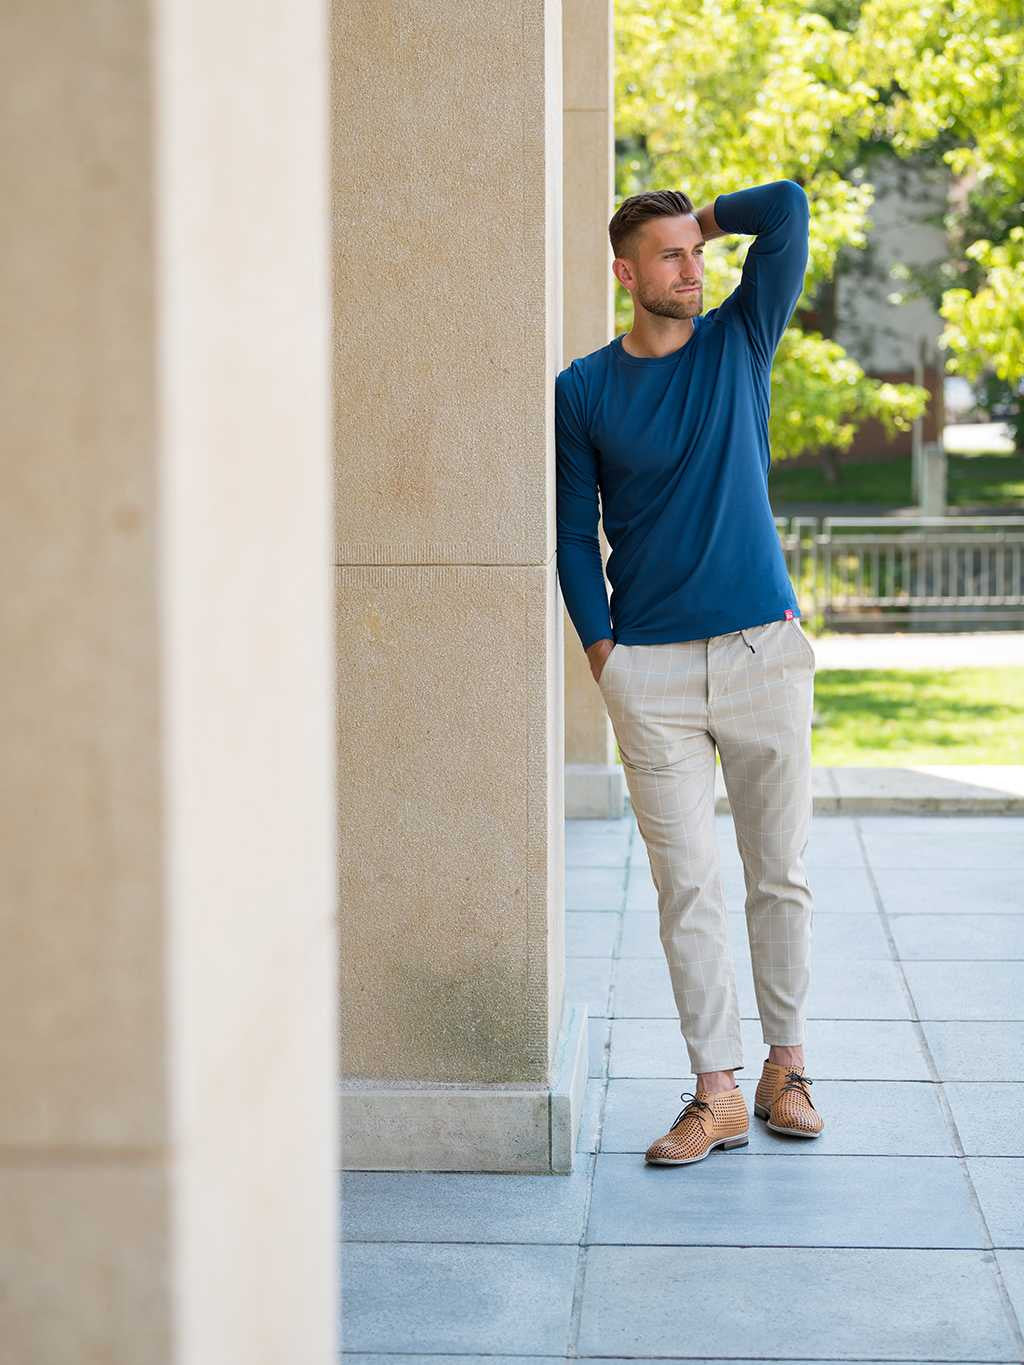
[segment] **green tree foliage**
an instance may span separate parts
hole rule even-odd
[[[970,186],[970,201],[953,233],[963,244],[963,257],[950,262],[948,274],[964,276],[944,291],[938,308],[947,325],[940,340],[951,352],[947,368],[975,380],[989,370],[1017,395],[1018,444],[1024,435],[1019,400],[1024,374],[1024,7],[1019,0],[933,0],[922,5],[905,0],[869,0],[862,9],[850,53],[851,71],[885,95],[876,123],[876,134],[889,137],[901,156],[931,148]],[[984,222],[992,232],[972,234]]]
[[[857,166],[865,148],[882,142],[902,156],[935,148],[956,173],[973,172],[1001,205],[1013,194],[1014,175],[1024,177],[1020,125],[1008,132],[1005,105],[1014,79],[1005,66],[1020,46],[1020,25],[992,0],[940,0],[922,5],[900,0],[817,0],[687,0],[618,0],[616,30],[617,187],[621,198],[645,188],[684,188],[698,208],[716,194],[784,176],[803,184],[811,205],[810,249],[805,291],[793,319],[831,278],[839,249],[865,247],[873,190]],[[816,448],[847,449],[858,425],[873,416],[889,431],[905,430],[926,405],[925,389],[873,380],[831,338],[791,325],[781,342],[772,377],[771,438],[777,460]],[[947,342],[962,367],[1002,364],[1009,374],[1021,355],[1019,339],[1007,338],[1008,313],[1020,297],[1020,245],[1015,239],[1004,248],[978,245],[974,258],[986,274],[986,284],[966,300],[953,288],[943,298]],[[735,286],[749,239],[728,239],[729,245],[707,255],[708,298],[722,298]],[[624,329],[631,315],[629,295],[617,289],[617,321]],[[1016,171],[1004,175],[1005,161],[1014,158]],[[978,302],[989,287],[992,300]]]
[[[985,273],[985,284],[973,294],[968,289],[954,288],[945,292],[941,312],[948,324],[943,337],[955,355],[949,364],[970,379],[977,379],[985,366],[991,367],[999,378],[1009,382],[1020,381],[1024,374],[1024,311],[1021,304],[1024,291],[1024,225],[1011,228],[1007,243],[998,246],[985,239],[975,240],[967,249],[967,255],[981,265]]]

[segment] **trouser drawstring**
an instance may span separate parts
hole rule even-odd
[[[754,647],[748,639],[744,631],[741,629],[739,632],[744,642],[751,651],[753,653],[757,653]]]

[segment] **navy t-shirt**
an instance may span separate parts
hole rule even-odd
[[[770,370],[775,352],[802,290],[808,255],[809,208],[806,193],[795,181],[784,179],[716,196],[713,215],[728,233],[756,234],[744,261],[741,281],[720,306],[692,319],[695,330],[682,348],[657,359],[630,356],[619,338],[562,369],[555,383],[557,572],[567,610],[584,648],[605,637],[631,645],[706,638],[800,614],[768,497]],[[610,552],[606,571],[613,591],[608,601],[598,536],[599,500]]]

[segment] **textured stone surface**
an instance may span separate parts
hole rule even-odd
[[[337,634],[346,643],[339,655],[339,826],[345,833],[340,862],[341,1000],[345,1078],[469,1083],[542,1082],[554,1051],[564,976],[564,863],[561,736],[550,716],[558,671],[553,651],[554,567],[506,565],[347,567],[338,569]],[[508,666],[514,657],[528,661],[521,670]],[[380,706],[385,678],[388,706]],[[366,741],[384,727],[377,744]]]
[[[331,1081],[338,1068],[333,639],[331,635],[331,541],[329,95],[326,6],[118,6],[89,0],[67,7],[20,5],[5,13],[0,75],[5,141],[0,257],[4,490],[0,503],[0,868],[0,1355],[5,1365],[326,1360],[335,1349],[337,1120]]]

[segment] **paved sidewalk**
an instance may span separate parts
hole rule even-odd
[[[946,669],[972,667],[1024,666],[1024,631],[1008,631],[998,632],[958,632],[936,633],[915,632],[886,634],[828,635],[811,637],[819,670],[842,669]]]
[[[1024,818],[1015,816],[816,816],[809,851],[816,901],[807,1067],[827,1131],[813,1142],[774,1135],[752,1114],[752,1093],[766,1052],[756,1017],[742,903],[742,872],[728,816],[717,819],[744,1021],[745,1069],[736,1074],[751,1110],[750,1145],[683,1168],[645,1167],[642,1152],[682,1108],[681,1092],[693,1089],[658,933],[656,901],[644,847],[633,820],[568,822],[567,931],[569,995],[589,1003],[592,1061],[577,1168],[571,1176],[349,1172],[343,1174],[343,1359],[351,1365],[506,1365],[586,1359],[608,1362],[713,1361],[1021,1362],[1024,1355],[1024,895]]]
[[[938,812],[949,813],[994,814],[1024,813],[1024,765],[910,765],[902,767],[838,767],[816,766],[812,769],[813,801],[815,814],[910,814]],[[726,813],[730,808],[721,766],[716,769],[716,811]]]

